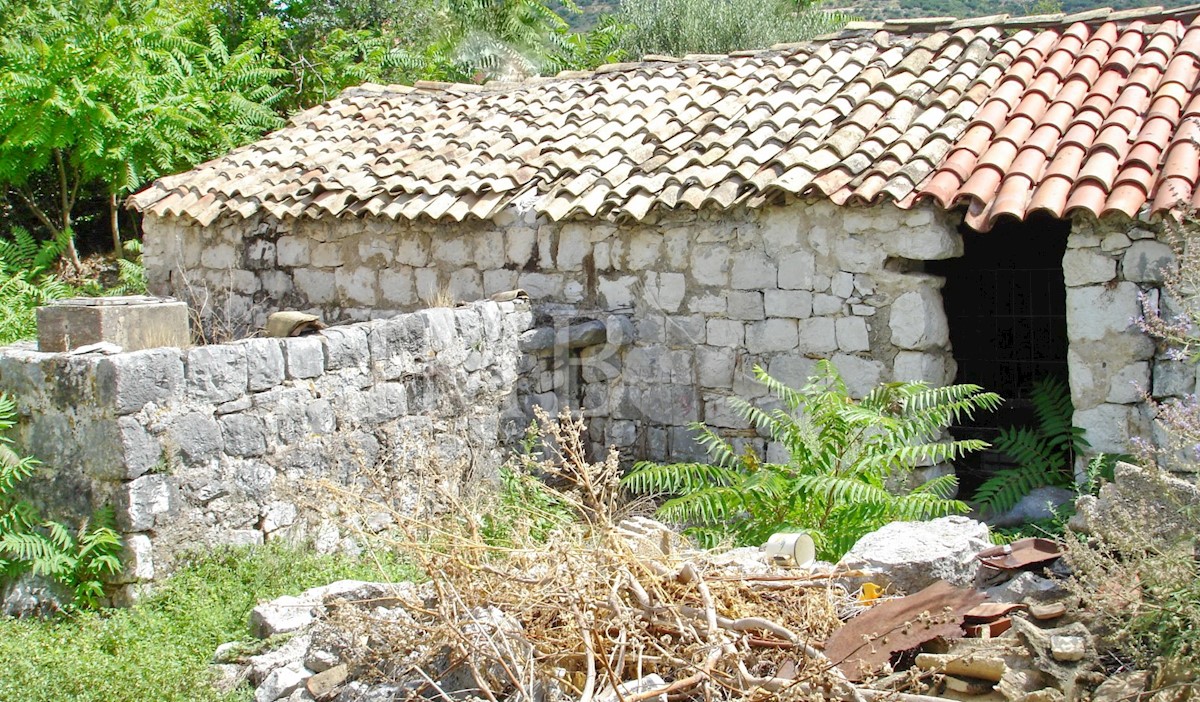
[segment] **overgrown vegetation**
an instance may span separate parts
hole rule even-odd
[[[898,489],[918,466],[943,463],[988,446],[980,440],[942,440],[945,427],[980,410],[994,410],[1001,398],[970,384],[931,389],[922,383],[900,382],[882,384],[861,400],[853,400],[833,364],[823,359],[803,390],[790,389],[757,367],[754,372],[783,407],[768,411],[736,398],[735,409],[771,440],[780,443],[788,454],[788,463],[769,463],[752,450],[740,450],[705,425],[694,425],[714,463],[638,464],[622,483],[636,493],[670,496],[657,512],[661,519],[688,526],[686,533],[708,546],[728,539],[739,545],[761,545],[773,532],[802,529],[812,534],[822,558],[836,560],[864,535],[894,520],[921,520],[967,511],[967,505],[950,497],[958,486],[954,474],[934,478],[911,490]]]
[[[374,561],[320,555],[277,542],[254,548],[225,548],[193,558],[152,596],[127,609],[99,612],[82,612],[55,621],[0,620],[0,656],[6,663],[0,671],[0,699],[28,702],[111,702],[115,700],[154,700],[158,702],[209,702],[253,699],[246,688],[224,696],[211,686],[209,663],[218,644],[245,638],[249,610],[260,601],[347,578],[396,581],[413,578],[417,574],[401,561],[379,557]]]
[[[974,499],[987,513],[995,515],[1007,512],[1034,489],[1047,486],[1075,489],[1074,462],[1089,446],[1082,429],[1072,425],[1074,409],[1067,383],[1055,376],[1047,376],[1035,382],[1029,394],[1037,421],[1037,427],[1015,426],[1002,429],[993,447],[1016,461],[1016,465],[999,470],[977,489]]]
[[[764,49],[774,44],[800,41],[841,28],[850,17],[841,13],[822,11],[815,3],[792,0],[623,0],[616,17],[627,29],[620,45],[634,58],[647,54],[662,54],[680,57],[690,53],[724,53],[741,49]]]
[[[69,296],[71,290],[68,285],[53,275],[53,269],[66,245],[69,233],[60,234],[58,238],[39,242],[23,227],[13,227],[10,239],[0,238],[0,345],[36,336],[36,308],[53,300]]]
[[[27,572],[50,579],[70,589],[74,597],[73,606],[91,607],[97,604],[104,598],[104,578],[120,573],[119,555],[122,543],[114,527],[111,510],[102,510],[75,530],[58,521],[43,519],[36,508],[17,494],[19,484],[34,473],[39,464],[34,458],[17,454],[7,433],[15,426],[16,409],[14,401],[0,394],[0,581],[9,580]]]

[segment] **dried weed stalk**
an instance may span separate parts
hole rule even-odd
[[[455,508],[439,517],[417,516],[394,508],[390,500],[363,500],[363,492],[327,485],[344,510],[366,514],[387,510],[398,527],[386,545],[414,558],[430,579],[431,596],[426,604],[408,604],[412,622],[363,632],[362,661],[389,661],[385,667],[374,663],[374,675],[406,684],[414,694],[450,699],[465,692],[487,700],[591,700],[614,689],[617,702],[669,699],[864,699],[811,642],[824,640],[837,625],[836,596],[826,581],[753,583],[738,571],[724,571],[704,553],[669,548],[670,539],[643,538],[622,527],[618,459],[614,450],[598,463],[586,460],[583,420],[566,412],[554,417],[539,411],[540,440],[518,468],[546,479],[549,498],[573,514],[548,535],[535,527],[544,515],[526,513],[521,505],[508,505],[503,540],[491,537],[489,508],[445,494]],[[659,674],[665,683],[636,688],[622,685]]]

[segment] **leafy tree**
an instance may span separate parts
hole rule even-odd
[[[280,95],[268,82],[278,74],[252,44],[229,52],[217,32],[205,32],[206,42],[195,42],[186,36],[187,18],[179,19],[155,0],[34,0],[19,2],[0,0],[0,152],[0,183],[55,237],[72,229],[74,209],[82,193],[94,188],[106,192],[114,218],[118,196],[163,173],[178,170],[281,124],[270,106]],[[67,245],[67,254],[78,271],[79,261],[73,238]]]
[[[842,13],[822,11],[810,2],[797,3],[793,0],[623,0],[617,15],[620,22],[629,27],[622,45],[631,56],[640,57],[650,53],[681,56],[691,53],[724,53],[745,49],[764,49],[776,43],[802,41],[840,28],[850,18]]]
[[[708,546],[730,537],[739,545],[761,544],[774,532],[803,528],[815,538],[821,558],[838,559],[863,535],[895,520],[918,520],[968,511],[966,504],[949,498],[956,487],[955,475],[936,478],[902,494],[889,489],[919,465],[946,462],[988,446],[980,440],[941,441],[945,428],[978,410],[994,410],[1001,398],[972,384],[930,389],[921,383],[897,382],[880,385],[860,401],[852,399],[834,365],[823,359],[803,390],[790,389],[756,367],[755,373],[783,407],[766,411],[739,399],[733,401],[738,412],[788,451],[788,462],[779,464],[765,462],[751,450],[739,454],[732,444],[701,423],[695,426],[715,463],[638,464],[622,483],[634,493],[671,495],[658,511],[660,518],[689,526],[688,533]]]
[[[71,288],[53,275],[53,267],[66,247],[70,237],[69,231],[55,239],[39,243],[25,228],[13,227],[11,240],[0,239],[0,345],[36,336],[36,308],[56,299],[69,297]]]

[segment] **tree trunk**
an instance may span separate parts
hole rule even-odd
[[[109,207],[110,209],[110,227],[114,249],[113,250],[116,258],[123,258],[123,251],[119,226],[119,214],[118,210],[117,197],[115,193],[110,193]]]

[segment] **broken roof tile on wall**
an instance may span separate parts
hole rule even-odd
[[[994,18],[957,22],[947,18],[850,25],[842,34],[820,40],[722,56],[658,57],[521,83],[474,86],[428,83],[410,87],[364,85],[294,117],[291,126],[186,173],[161,179],[131,199],[132,207],[162,216],[182,216],[205,225],[224,215],[294,217],[373,216],[440,219],[489,218],[518,199],[553,221],[577,216],[641,219],[656,208],[759,206],[787,195],[820,196],[851,207],[889,201],[906,208],[927,199],[945,207],[965,206],[968,225],[986,231],[1000,215],[1023,217],[1033,212],[1135,215],[1148,205],[1156,212],[1199,199],[1200,138],[1200,9],[1183,12],[1094,12],[1072,18]]]

